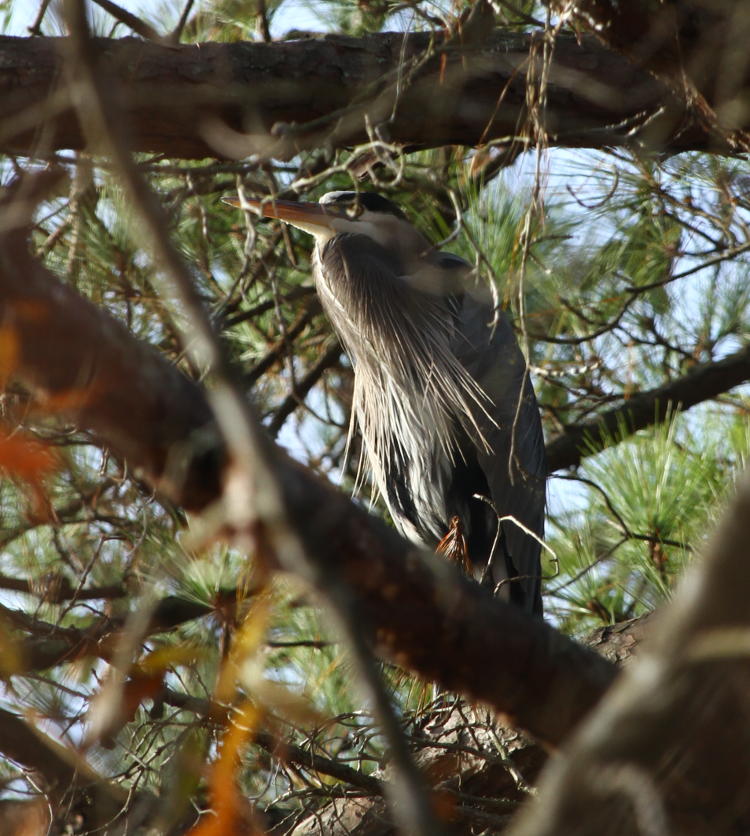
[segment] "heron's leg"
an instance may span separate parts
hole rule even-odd
[[[436,548],[436,553],[443,555],[450,561],[455,563],[468,575],[473,575],[473,566],[468,551],[467,543],[465,538],[463,522],[459,516],[453,516],[450,521],[449,525],[449,529],[447,533],[438,544]]]

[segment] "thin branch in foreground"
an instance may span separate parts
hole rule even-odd
[[[224,489],[226,521],[239,532],[239,542],[265,552],[269,546],[283,567],[314,579],[318,590],[324,595],[351,653],[361,684],[387,742],[398,779],[390,788],[395,817],[405,832],[420,836],[432,836],[441,832],[424,780],[414,763],[401,731],[389,696],[360,626],[359,614],[350,591],[329,568],[320,565],[288,515],[286,497],[273,462],[271,448],[244,399],[184,264],[168,239],[166,217],[137,170],[120,135],[114,129],[115,121],[89,36],[83,0],[66,0],[64,6],[74,51],[69,57],[70,74],[81,91],[76,104],[84,129],[94,143],[103,143],[137,214],[153,255],[169,276],[172,290],[190,321],[189,339],[185,333],[182,340],[196,362],[208,365],[212,385],[209,397],[232,462],[232,477]]]
[[[269,434],[275,438],[289,417],[304,401],[307,395],[327,370],[336,365],[341,358],[342,350],[337,340],[313,365],[302,378],[297,382],[292,391],[284,399],[275,412],[267,427]]]

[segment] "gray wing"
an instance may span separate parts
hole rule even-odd
[[[473,452],[486,479],[492,502],[499,517],[510,516],[541,538],[544,532],[547,468],[539,410],[524,358],[507,317],[502,314],[492,329],[493,312],[490,305],[466,292],[458,309],[454,353],[489,397],[483,410],[477,409],[475,418],[490,449],[473,439]],[[510,574],[520,578],[516,588],[524,592],[518,602],[531,611],[541,613],[541,545],[512,521],[502,523],[502,549],[511,565]],[[503,555],[493,554],[493,581],[502,580]],[[445,268],[460,267],[460,259],[452,255]]]

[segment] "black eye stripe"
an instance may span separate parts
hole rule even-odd
[[[397,217],[405,220],[406,217],[396,204],[379,194],[372,192],[349,192],[329,193],[322,198],[321,203],[331,205],[360,205],[369,211],[384,214],[391,214]]]

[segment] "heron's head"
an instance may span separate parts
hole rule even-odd
[[[318,245],[322,246],[335,235],[342,233],[352,233],[368,236],[382,246],[397,251],[407,247],[423,249],[428,243],[409,221],[398,206],[383,196],[372,192],[334,191],[323,195],[317,203],[295,202],[268,198],[263,200],[224,198],[231,205],[249,209],[264,217],[280,219],[314,236]]]

